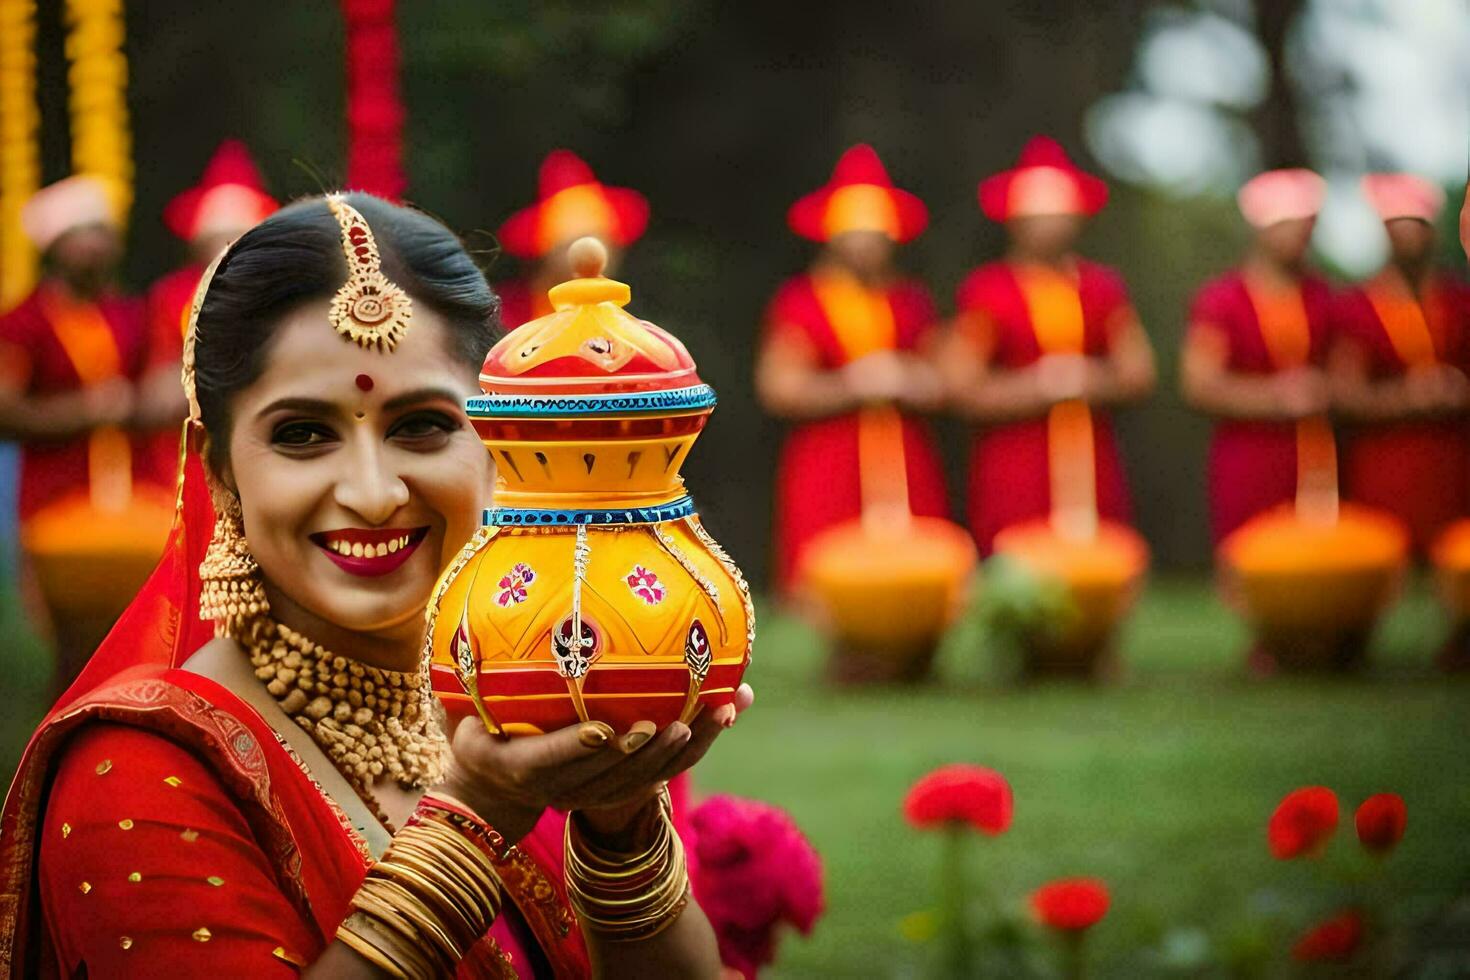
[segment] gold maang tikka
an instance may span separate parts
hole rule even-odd
[[[412,302],[406,292],[387,278],[382,272],[380,254],[371,230],[363,215],[344,201],[340,194],[327,195],[326,200],[340,227],[343,252],[348,266],[348,279],[334,296],[328,318],[339,334],[365,348],[391,352],[407,331],[411,323]]]

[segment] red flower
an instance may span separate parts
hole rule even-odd
[[[1344,910],[1332,918],[1322,921],[1305,932],[1294,945],[1292,951],[1293,958],[1300,961],[1320,961],[1341,962],[1351,959],[1360,946],[1363,937],[1364,925],[1362,915],[1355,910]]]
[[[1318,851],[1334,833],[1339,819],[1339,804],[1335,793],[1324,787],[1311,786],[1297,789],[1287,794],[1278,805],[1270,819],[1267,830],[1269,846],[1274,857],[1284,860]]]
[[[904,816],[913,827],[924,829],[946,824],[964,822],[991,836],[1005,832],[1011,824],[1013,812],[1013,798],[1011,788],[1003,776],[994,770],[970,764],[952,764],[938,768],[916,782],[905,797],[903,808]]]
[[[690,814],[691,845],[696,861],[692,861],[694,893],[716,932],[722,962],[749,979],[774,959],[779,928],[783,922],[808,935],[824,908],[821,860],[787,813],[769,804],[718,794],[709,798]]]
[[[1400,795],[1389,793],[1380,793],[1370,797],[1360,805],[1355,814],[1355,826],[1359,840],[1366,849],[1377,854],[1383,854],[1392,850],[1404,835],[1407,819],[1406,805]]]
[[[1069,932],[1085,930],[1103,919],[1110,905],[1110,896],[1106,885],[1100,880],[1093,878],[1073,878],[1053,881],[1038,888],[1030,897],[1031,907],[1038,921],[1052,928]]]

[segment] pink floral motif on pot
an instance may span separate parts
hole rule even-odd
[[[664,599],[667,593],[666,587],[659,579],[656,573],[639,564],[634,566],[633,570],[626,576],[625,580],[633,594],[650,606],[656,605]]]
[[[498,581],[499,591],[496,598],[497,603],[503,607],[524,602],[528,597],[528,586],[536,579],[536,572],[526,563],[518,563]]]

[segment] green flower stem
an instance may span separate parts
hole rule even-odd
[[[1069,930],[1062,933],[1063,957],[1063,976],[1070,980],[1085,980],[1087,963],[1085,953],[1086,930]]]
[[[968,926],[965,915],[967,892],[967,876],[965,862],[967,854],[969,831],[963,823],[953,822],[944,830],[944,845],[941,849],[940,877],[942,968],[946,977],[958,978],[970,976],[973,957]]]

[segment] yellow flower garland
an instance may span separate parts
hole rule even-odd
[[[125,37],[121,0],[67,0],[66,21],[70,28],[66,41],[66,54],[71,64],[69,72],[73,172],[101,177],[111,186],[118,220],[125,222],[132,200],[133,168],[126,91],[128,68],[122,49]]]
[[[10,310],[31,291],[37,272],[37,256],[19,221],[22,206],[39,187],[40,173],[38,134],[40,113],[35,100],[35,0],[0,0],[0,313]]]

